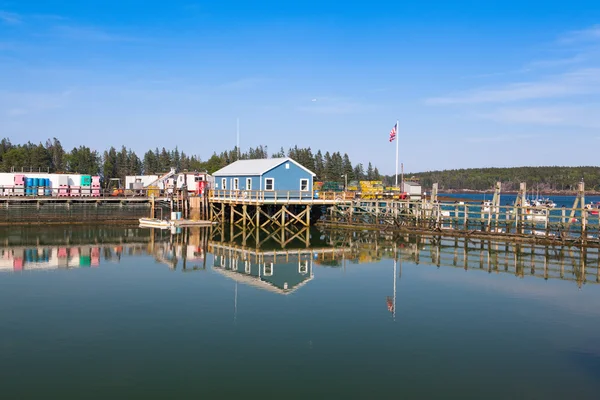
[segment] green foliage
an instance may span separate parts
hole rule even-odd
[[[164,148],[148,150],[141,160],[135,152],[123,146],[119,150],[112,146],[101,154],[85,146],[74,148],[69,152],[65,152],[59,140],[54,138],[46,141],[45,145],[28,143],[21,145],[13,145],[8,138],[0,141],[0,168],[4,171],[37,170],[53,172],[67,172],[82,173],[94,175],[99,174],[105,182],[112,178],[119,178],[124,181],[126,175],[152,175],[165,173],[172,168],[182,171],[206,171],[211,174],[223,167],[240,159],[261,159],[269,157],[267,146],[260,145],[243,152],[235,147],[231,150],[215,153],[206,161],[201,161],[199,157],[188,155],[176,148],[172,150]],[[323,154],[319,149],[315,154],[310,147],[304,148],[294,146],[286,151],[282,148],[271,157],[290,157],[316,174],[318,180],[343,183],[347,175],[348,181],[365,178],[362,165],[353,166],[348,155],[337,152]],[[372,177],[378,176],[377,170],[369,163]]]
[[[425,172],[405,175],[405,178],[418,178],[424,188],[431,188],[432,184],[438,182],[440,190],[492,190],[496,181],[502,182],[502,191],[518,191],[520,182],[526,182],[529,190],[551,191],[576,190],[577,183],[584,179],[587,190],[600,190],[600,167],[587,166],[575,167],[543,166],[541,167],[486,168],[462,169]],[[388,176],[386,182],[393,181],[394,176]]]

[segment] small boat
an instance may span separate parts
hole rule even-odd
[[[490,212],[491,209],[493,205],[493,202],[491,201],[483,201],[482,204],[482,211],[485,212]]]
[[[172,221],[165,220],[153,218],[140,218],[139,220],[140,226],[145,227],[151,227],[165,229],[169,228],[173,226],[174,226]]]
[[[544,221],[547,219],[547,215],[545,211],[546,210],[542,210],[529,208],[527,209],[526,210],[526,218],[527,220],[540,221]]]
[[[600,213],[600,202],[593,202],[588,204],[584,207],[588,213],[588,214],[595,215],[599,215]]]
[[[549,198],[545,198],[544,200],[543,198],[541,202],[543,207],[550,208],[556,208],[556,204],[553,200]]]

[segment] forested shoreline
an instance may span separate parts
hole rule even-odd
[[[260,159],[272,157],[290,157],[316,173],[319,180],[340,182],[356,180],[381,180],[382,178],[377,168],[369,162],[366,167],[359,163],[354,165],[347,154],[319,150],[314,153],[310,148],[300,148],[296,146],[287,150],[282,149],[269,155],[267,147],[261,145],[241,152],[236,148],[218,153],[214,152],[212,156],[205,161],[194,155],[189,155],[177,148],[173,149],[160,148],[150,149],[140,156],[134,151],[123,146],[119,149],[113,147],[101,152],[82,145],[67,151],[57,138],[49,139],[44,143],[35,144],[30,142],[23,144],[14,144],[7,138],[0,140],[0,168],[3,172],[20,171],[39,171],[55,173],[76,173],[99,175],[105,180],[116,178],[124,179],[126,175],[161,174],[173,167],[180,171],[205,171],[211,173],[239,159]]]
[[[65,172],[99,175],[105,180],[116,178],[124,179],[125,175],[161,174],[173,167],[179,170],[213,172],[239,159],[259,159],[273,157],[290,157],[315,173],[320,181],[350,182],[354,180],[383,180],[385,185],[394,185],[394,175],[382,176],[370,161],[366,166],[360,163],[353,164],[347,153],[333,152],[294,147],[269,154],[267,146],[260,145],[242,152],[235,148],[219,153],[215,152],[206,161],[197,156],[187,154],[177,148],[173,149],[160,148],[150,149],[141,156],[122,145],[119,149],[112,147],[101,152],[82,145],[67,151],[57,138],[48,139],[45,143],[14,144],[7,138],[0,140],[0,168],[3,172],[24,171]],[[534,167],[484,168],[459,169],[405,174],[405,179],[418,180],[425,189],[430,189],[433,183],[438,183],[440,191],[490,191],[499,180],[504,192],[517,191],[521,182],[526,182],[529,190],[538,190],[542,192],[572,192],[581,180],[585,181],[587,190],[600,191],[600,167],[590,166],[571,167],[551,166]]]

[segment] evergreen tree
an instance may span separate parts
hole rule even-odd
[[[367,180],[372,181],[370,180],[375,180],[374,177],[374,172],[373,167],[370,161],[368,164],[366,175]]]
[[[117,168],[118,162],[116,149],[112,146],[110,149],[104,152],[103,159],[103,164],[102,173],[104,182],[108,182],[109,180],[118,176],[118,172]]]
[[[382,178],[377,167],[375,167],[373,172],[373,176],[374,180],[378,181],[382,179]]]
[[[361,180],[365,180],[365,176],[364,169],[363,165],[360,163],[354,167],[353,173],[354,179],[361,181]]]
[[[342,170],[343,168],[343,174],[347,176],[348,181],[350,181],[356,179],[354,176],[354,170],[351,162],[347,153],[345,153],[343,157]]]
[[[325,169],[323,156],[320,150],[318,150],[314,158],[314,161],[315,167],[314,171],[318,180],[324,180]]]
[[[158,160],[154,152],[150,150],[144,154],[144,156],[142,165],[143,173],[146,175],[151,175],[157,173],[159,170],[158,164]]]

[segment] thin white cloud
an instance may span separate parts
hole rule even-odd
[[[60,92],[9,92],[5,91],[0,93],[0,109],[5,111],[0,111],[10,116],[17,116],[36,112],[62,108],[66,106],[72,94],[72,90],[67,90]]]
[[[360,113],[370,111],[376,108],[374,105],[363,103],[351,98],[341,97],[320,97],[315,97],[316,101],[312,101],[313,99],[308,100],[305,105],[297,107],[297,111],[319,114],[347,114]]]
[[[83,41],[114,42],[123,42],[138,41],[139,39],[115,33],[111,33],[97,27],[85,26],[63,25],[58,25],[51,28],[50,35],[60,37],[65,39]]]
[[[13,25],[17,25],[22,23],[22,19],[18,14],[10,12],[0,10],[0,21],[1,21],[6,24]]]
[[[584,105],[562,105],[527,107],[520,107],[502,108],[486,113],[479,114],[480,117],[502,123],[511,124],[526,124],[548,126],[567,126],[587,128],[600,128],[600,116],[597,112],[600,108],[600,104],[586,104]]]
[[[571,44],[583,42],[596,41],[600,41],[600,23],[591,27],[581,30],[572,31],[567,33],[558,39],[559,44]]]
[[[551,68],[570,65],[581,63],[587,60],[587,57],[583,54],[578,54],[571,57],[562,58],[556,59],[543,60],[533,61],[525,65],[524,71],[529,71],[533,69],[547,68]]]
[[[586,68],[571,72],[552,76],[539,81],[514,83],[502,87],[492,88],[482,88],[452,96],[430,98],[426,100],[426,104],[437,105],[468,104],[493,103],[503,103],[527,100],[557,98],[576,95],[595,93],[600,93],[600,68]]]
[[[253,89],[258,87],[268,81],[264,78],[254,77],[249,77],[247,78],[243,78],[236,80],[224,83],[218,86],[220,89],[227,90],[242,90]]]
[[[10,116],[18,116],[22,115],[27,114],[27,111],[25,109],[21,108],[12,108],[8,110],[7,111],[6,113]]]

